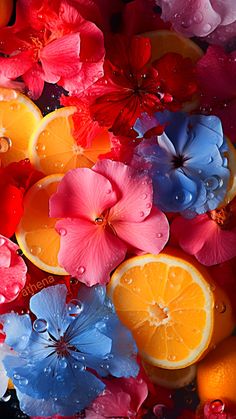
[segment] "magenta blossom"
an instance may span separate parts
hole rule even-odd
[[[222,45],[235,36],[236,20],[236,4],[235,0],[157,0],[157,4],[162,7],[162,20],[171,22],[174,29],[186,36],[190,37],[194,36],[203,37],[207,37],[208,41],[214,44],[222,44]]]
[[[60,250],[58,258],[59,262],[66,270],[70,274],[86,284],[91,286],[97,283],[104,284],[108,282],[110,272],[123,261],[128,250],[136,253],[142,251],[157,254],[162,250],[168,240],[169,232],[168,222],[164,214],[153,206],[153,191],[151,179],[146,175],[122,163],[109,160],[101,160],[92,169],[80,168],[67,172],[60,183],[57,192],[50,198],[50,217],[61,218],[56,224],[56,229],[61,236]]]

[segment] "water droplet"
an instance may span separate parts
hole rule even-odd
[[[77,269],[77,273],[80,275],[84,274],[86,270],[84,266],[79,266]]]
[[[207,199],[210,200],[214,199],[215,196],[213,192],[209,192],[207,195]]]
[[[102,225],[104,221],[104,218],[102,217],[97,217],[95,220],[95,224],[100,225]]]
[[[219,176],[212,176],[207,178],[206,178],[204,182],[205,188],[208,190],[216,190],[219,186],[220,184],[220,182],[222,187],[222,183],[220,181],[218,177]]]
[[[141,199],[145,200],[146,199],[148,195],[145,193],[141,195]]]
[[[6,300],[6,299],[1,293],[0,295],[0,304],[4,303]]]
[[[37,144],[35,148],[37,150],[35,151],[42,152],[40,151],[45,151],[46,147],[44,144]]]
[[[163,234],[161,233],[157,233],[156,236],[158,238],[162,238],[163,236]]]
[[[219,399],[217,399],[213,401],[210,404],[209,409],[210,407],[210,412],[214,414],[220,414],[224,412],[225,406],[223,402]]]
[[[67,230],[63,228],[62,227],[59,231],[59,233],[62,237],[63,236],[67,235]]]
[[[19,379],[19,385],[23,386],[28,385],[28,381],[29,382],[27,378],[20,377],[22,378]]]
[[[44,130],[41,132],[41,136],[46,137],[44,136],[49,136],[50,134],[51,133],[47,130]]]
[[[63,169],[64,167],[64,163],[63,163],[59,161],[54,163],[54,167],[59,170]]]
[[[67,368],[68,364],[65,358],[61,358],[59,361],[59,364],[62,369],[63,369]]]
[[[20,248],[19,249],[18,248],[16,252],[18,256],[23,256],[23,252]]]
[[[152,202],[151,204],[150,202],[146,204],[146,208],[148,209],[152,207]]]
[[[143,211],[140,211],[139,215],[141,216],[139,217],[144,217],[144,215],[145,215]]]
[[[201,23],[203,19],[203,16],[201,12],[199,11],[197,11],[194,16],[193,19],[195,23]]]
[[[108,194],[109,194],[113,191],[110,189],[109,189],[105,192]]]
[[[59,375],[57,375],[56,378],[57,381],[61,382],[65,381],[64,380],[63,376]]]
[[[0,153],[6,153],[11,147],[12,146],[12,142],[10,138],[3,136],[1,137],[0,138]]]
[[[206,33],[211,31],[212,27],[209,23],[206,23],[203,27],[203,31]]]
[[[224,302],[216,302],[215,307],[215,308],[218,312],[223,314],[226,310],[226,306]]]
[[[1,246],[6,243],[6,239],[5,239],[1,237],[0,240],[0,246]]]
[[[50,366],[44,368],[44,372],[47,376],[48,375],[50,374],[52,370]]]
[[[190,192],[186,190],[187,191],[183,190],[178,191],[174,197],[174,201],[179,203],[181,204],[186,203],[186,204],[191,202],[192,198],[193,198],[191,193]]]
[[[4,395],[4,396],[0,398],[0,401],[4,402],[8,402],[11,398],[11,394],[8,393],[8,390]]]
[[[168,355],[167,359],[170,361],[175,361],[176,360],[176,356],[174,355]]]
[[[69,313],[70,316],[75,316],[79,315],[82,311],[83,310],[83,306],[82,302],[77,299],[72,299],[68,304],[67,309]]]
[[[42,251],[41,247],[37,246],[32,246],[30,249],[31,254],[35,256],[38,256],[41,252]]]
[[[15,103],[10,106],[10,110],[15,111],[19,110],[20,109],[20,105],[16,103]]]
[[[36,319],[33,324],[33,327],[34,331],[38,332],[39,333],[43,333],[47,331],[48,325],[47,321],[44,319]]]
[[[124,282],[124,283],[129,285],[132,284],[133,280],[132,278],[127,277],[126,276],[122,282]]]
[[[11,287],[11,290],[14,295],[17,295],[19,293],[20,289],[19,285],[17,283],[13,283]]]

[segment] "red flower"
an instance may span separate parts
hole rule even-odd
[[[104,55],[103,34],[94,24],[84,19],[78,11],[76,2],[70,3],[65,0],[18,0],[17,5],[17,17],[15,25],[0,30],[1,47],[0,52],[8,56],[0,58],[0,76],[10,79],[16,79],[21,75],[32,97],[36,99],[41,95],[45,81],[51,83],[58,83],[70,91],[76,90],[79,92],[86,88],[103,74],[103,61]]]
[[[1,197],[0,206],[0,234],[10,238],[14,233],[23,213],[23,197],[25,190],[42,177],[41,173],[34,170],[28,160],[25,160],[17,163],[12,163],[4,168],[0,168],[0,193]]]
[[[190,82],[193,76],[192,68],[189,61],[176,54],[170,54],[162,59],[150,64],[151,54],[151,48],[150,39],[138,36],[133,37],[131,40],[122,36],[115,36],[110,38],[107,47],[107,54],[104,67],[104,77],[99,80],[84,92],[90,103],[90,111],[93,118],[102,126],[109,127],[114,134],[128,136],[132,135],[132,127],[137,118],[144,112],[151,114],[157,111],[161,111],[167,108],[175,110],[181,107],[181,102],[190,98],[196,90],[195,84]],[[162,71],[164,65],[171,66],[165,77],[164,71]],[[186,76],[188,88],[186,90]],[[187,64],[187,69],[183,72],[185,68]],[[158,76],[160,71],[161,77]]]
[[[236,70],[236,53],[235,51],[230,54],[224,52],[223,48],[216,46],[212,46],[207,49],[206,53],[198,62],[196,68],[197,75],[201,92],[201,106],[200,111],[203,113],[217,115],[222,121],[224,132],[234,142],[236,142],[236,121],[235,117],[236,109],[236,80],[235,76]]]

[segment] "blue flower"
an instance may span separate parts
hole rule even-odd
[[[166,124],[165,132],[159,136],[143,140],[136,150],[137,155],[143,159],[149,166],[149,171],[153,180],[154,190],[154,203],[164,211],[171,212],[181,212],[187,216],[192,216],[216,209],[224,199],[227,189],[230,174],[226,154],[228,147],[222,131],[221,120],[215,116],[194,115],[190,116],[183,113],[176,113],[164,112],[155,114],[155,117],[150,117],[144,114],[136,122],[134,128],[139,133],[139,137],[143,137],[148,130],[151,135],[151,129],[160,124]]]
[[[56,285],[45,289],[32,297],[30,303],[30,308],[36,317],[33,326],[29,315],[20,316],[14,313],[4,314],[0,318],[4,325],[4,331],[6,335],[6,343],[17,352],[17,357],[6,356],[3,361],[8,375],[12,380],[15,386],[22,410],[31,416],[49,416],[59,413],[63,415],[71,415],[85,408],[104,390],[105,386],[99,377],[104,377],[110,374],[116,377],[128,377],[137,375],[139,368],[135,359],[136,347],[130,333],[119,321],[114,311],[113,305],[106,296],[105,287],[97,286],[90,288],[83,286],[79,289],[78,299],[66,303],[67,290],[65,285]]]

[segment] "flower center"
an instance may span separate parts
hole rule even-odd
[[[222,207],[222,208],[211,211],[208,214],[209,217],[214,221],[223,229],[227,229],[232,227],[232,223],[234,220],[233,213],[230,207],[230,205],[225,206],[227,207]]]
[[[158,326],[162,324],[164,324],[169,321],[169,311],[168,307],[164,307],[161,303],[155,303],[149,306],[149,313],[151,318],[150,320],[153,325]]]
[[[175,155],[177,156],[173,156],[171,163],[172,163],[174,169],[177,169],[183,167],[185,162],[189,159],[187,158],[182,155]]]

